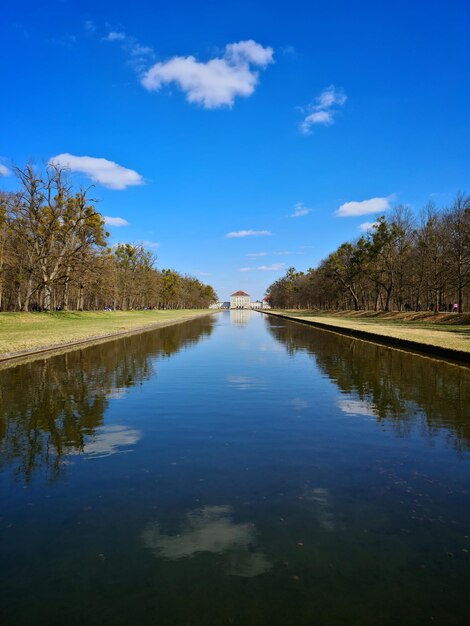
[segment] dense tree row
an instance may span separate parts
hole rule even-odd
[[[37,172],[35,168],[29,165],[16,171],[19,183],[17,192],[0,192],[0,311],[14,311],[117,308],[122,309],[151,308],[205,308],[217,299],[214,289],[193,277],[182,275],[172,270],[159,270],[155,268],[156,257],[140,244],[119,244],[111,249],[108,245],[104,219],[96,210],[88,194],[89,189],[75,189],[66,171],[51,164],[44,172]]]
[[[389,217],[380,217],[368,232],[355,241],[342,244],[314,269],[309,269],[306,273],[290,268],[285,275],[268,287],[268,294],[271,305],[278,308],[295,308],[391,310],[456,310],[461,311],[470,309],[470,197],[459,193],[450,207],[439,210],[432,204],[428,204],[421,212],[419,218],[415,218],[407,207],[399,206],[394,209]]]

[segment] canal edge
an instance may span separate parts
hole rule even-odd
[[[387,347],[402,349],[425,356],[439,357],[451,361],[460,365],[470,366],[470,353],[462,351],[429,344],[425,344],[415,341],[387,336],[372,332],[337,326],[332,324],[325,324],[321,322],[296,318],[280,313],[276,313],[264,310],[261,313],[284,319],[301,324],[347,336],[380,344]]]
[[[192,321],[221,312],[214,310],[195,315],[182,319],[167,320],[162,322],[155,322],[154,324],[142,326],[127,330],[116,331],[61,344],[51,345],[21,352],[11,353],[5,353],[0,356],[0,367],[3,369],[11,364],[13,366],[19,364],[22,360],[33,359],[37,356],[39,358],[43,355],[46,357],[52,356],[84,347],[89,347],[100,344],[127,336],[153,331],[170,326]]]

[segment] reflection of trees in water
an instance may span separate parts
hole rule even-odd
[[[406,352],[293,323],[283,323],[278,319],[267,317],[266,322],[270,333],[285,346],[291,355],[300,350],[306,351],[314,357],[318,366],[342,391],[367,404],[377,420],[391,423],[400,435],[405,435],[418,424],[429,437],[444,428],[450,433],[453,445],[459,450],[470,449],[470,369]]]
[[[103,416],[110,398],[120,396],[125,389],[140,384],[151,377],[154,368],[152,358],[158,356],[168,357],[212,332],[214,320],[211,316],[154,331],[134,335],[83,349],[13,367],[0,372],[0,465],[13,464],[15,475],[28,481],[36,470],[46,469],[53,478],[58,475],[67,454],[78,454],[84,451],[87,443],[99,427],[103,426]]]

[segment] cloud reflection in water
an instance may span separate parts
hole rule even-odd
[[[244,577],[253,577],[270,570],[271,564],[262,552],[250,551],[256,540],[254,524],[234,522],[232,518],[232,507],[225,505],[208,506],[189,512],[181,533],[172,535],[162,533],[157,522],[150,523],[142,534],[142,539],[146,547],[152,551],[157,557],[172,560],[193,557],[199,553],[206,552],[223,555],[225,559],[225,570],[227,574]]]
[[[116,387],[112,389],[106,394],[106,399],[113,399],[117,400],[126,398],[128,394],[128,388],[122,387]]]
[[[292,406],[296,411],[300,411],[305,409],[309,407],[309,402],[306,400],[300,397],[295,397],[290,402]]]
[[[226,378],[227,383],[232,387],[242,390],[252,389],[264,387],[265,385],[264,381],[260,379],[252,377],[244,376],[229,375]]]
[[[347,399],[339,398],[337,401],[337,405],[341,410],[344,413],[351,416],[358,415],[375,418],[377,416],[377,412],[371,403],[364,400],[354,399]]]
[[[114,425],[110,425],[97,430],[93,438],[86,442],[82,452],[86,457],[93,458],[99,458],[109,456],[116,453],[129,452],[129,449],[123,449],[134,445],[141,439],[141,431],[124,426]]]
[[[331,531],[335,529],[336,523],[335,525],[334,515],[331,509],[330,496],[328,489],[320,487],[313,488],[310,488],[304,491],[303,499],[312,504],[315,510],[316,516],[320,525],[324,530]]]

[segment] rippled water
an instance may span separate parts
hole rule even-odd
[[[470,624],[468,604],[470,570],[470,369],[318,330],[256,313],[233,311],[0,370],[0,621],[1,625],[86,625],[299,626]]]

